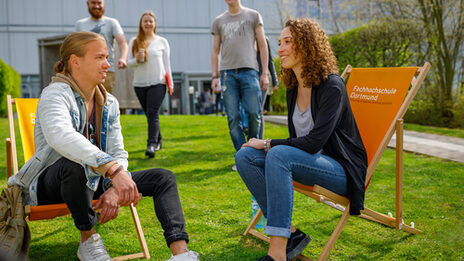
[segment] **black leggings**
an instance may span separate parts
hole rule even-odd
[[[147,145],[155,145],[160,143],[162,139],[160,130],[159,117],[159,112],[161,105],[166,93],[166,84],[159,84],[146,87],[134,87],[136,95],[146,115],[148,124],[148,136]]]
[[[102,185],[103,178],[101,178],[97,191],[93,191],[86,186],[87,180],[84,169],[81,165],[63,157],[45,170],[39,177],[37,191],[39,205],[66,203],[71,212],[75,224],[78,229],[82,231],[88,231],[97,223],[98,219],[97,215],[92,208],[92,199],[98,199],[103,192]],[[156,215],[164,231],[164,236],[168,246],[172,243],[179,240],[186,240],[188,243],[188,235],[185,230],[185,222],[177,188],[175,175],[171,171],[164,169],[159,168],[133,172],[132,177],[137,186],[139,192],[144,196],[148,196],[153,197]]]

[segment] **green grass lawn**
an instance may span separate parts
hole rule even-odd
[[[464,138],[464,129],[452,129],[441,127],[426,126],[417,124],[406,123],[404,127],[407,130],[422,132],[441,135],[456,137],[460,138]]]
[[[132,171],[155,167],[167,168],[176,173],[179,191],[190,237],[189,248],[200,253],[202,260],[253,260],[266,254],[267,244],[251,236],[243,237],[242,234],[250,220],[250,194],[237,173],[231,170],[234,152],[225,117],[205,116],[161,116],[163,140],[163,150],[158,153],[155,159],[148,159],[144,154],[146,142],[146,121],[144,115],[122,115],[122,121],[125,144],[129,154],[129,169]],[[355,217],[349,219],[329,258],[333,260],[464,260],[464,165],[431,157],[405,153],[404,162],[404,215],[405,223],[415,222],[415,227],[425,232],[418,235],[413,235]],[[30,222],[32,237],[30,260],[77,260],[76,254],[79,238],[71,217],[65,217],[52,220]],[[342,213],[299,194],[295,193],[293,223],[313,238],[303,253],[314,259],[318,257]],[[366,206],[383,213],[394,212],[395,188],[395,151],[387,150],[380,161],[366,195]],[[111,256],[130,254],[140,249],[128,208],[122,208],[118,218],[96,229],[101,235]],[[162,230],[154,212],[152,199],[144,198],[137,207],[149,249],[153,260],[166,260],[171,256],[165,243]],[[287,127],[267,124],[265,136],[270,138],[287,137]],[[0,137],[7,137],[8,125],[6,119],[0,119]],[[6,171],[5,160],[0,162],[1,186],[6,187],[5,175]],[[1,157],[5,159],[5,146],[0,146]]]

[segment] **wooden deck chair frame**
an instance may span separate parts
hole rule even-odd
[[[430,63],[427,62],[415,72],[415,76],[412,80],[410,89],[395,117],[377,149],[375,154],[367,168],[366,179],[366,186],[367,186],[380,159],[394,133],[396,132],[396,194],[395,205],[396,216],[386,215],[368,208],[363,209],[359,217],[380,223],[407,232],[414,234],[418,234],[423,232],[414,228],[414,224],[408,225],[404,224],[403,219],[403,118],[404,115],[431,67]],[[327,260],[330,252],[344,227],[349,217],[349,198],[338,195],[318,185],[307,186],[294,182],[294,190],[295,190],[314,199],[318,202],[339,210],[343,213],[337,225],[319,257],[318,260]],[[257,231],[255,227],[262,215],[261,209],[259,210],[250,223],[242,236],[250,234],[269,243],[271,239]],[[341,77],[346,81],[353,68],[349,64],[345,69]],[[297,258],[304,261],[313,260],[301,254]]]
[[[7,95],[7,100],[8,120],[10,137],[6,138],[7,164],[7,178],[18,172],[18,166],[15,134],[13,114],[13,104],[15,104],[15,100],[9,95]],[[69,215],[70,212],[65,203],[60,204],[56,204],[37,206],[25,205],[25,212],[29,221],[37,220],[50,219],[57,217]],[[140,258],[150,259],[150,256],[136,208],[131,203],[130,207],[132,218],[133,219],[139,242],[142,249],[142,252],[116,257],[112,260],[126,260]],[[95,204],[96,200],[92,203]]]

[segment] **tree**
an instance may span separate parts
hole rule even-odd
[[[417,39],[421,44],[421,52],[419,55],[419,60],[429,60],[432,64],[432,75],[429,77],[436,92],[435,94],[438,108],[445,119],[445,125],[449,124],[453,118],[453,88],[458,89],[459,79],[462,75],[463,55],[464,49],[463,45],[464,29],[464,0],[451,1],[441,0],[353,0],[350,2],[356,2],[357,9],[363,9],[367,6],[370,6],[368,14],[360,10],[358,14],[367,15],[373,19],[385,18],[393,20],[411,20],[418,21],[423,28],[426,34],[425,38]]]

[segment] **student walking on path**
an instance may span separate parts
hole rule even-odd
[[[159,119],[159,111],[167,90],[171,95],[173,88],[172,76],[170,62],[170,47],[168,41],[164,38],[156,34],[157,22],[154,12],[149,11],[142,14],[139,24],[139,30],[137,36],[131,39],[129,45],[130,53],[128,62],[129,66],[134,68],[134,74],[133,83],[136,95],[146,115],[148,124],[148,138],[147,142],[146,155],[153,159],[155,152],[159,151],[162,147],[162,138]]]

